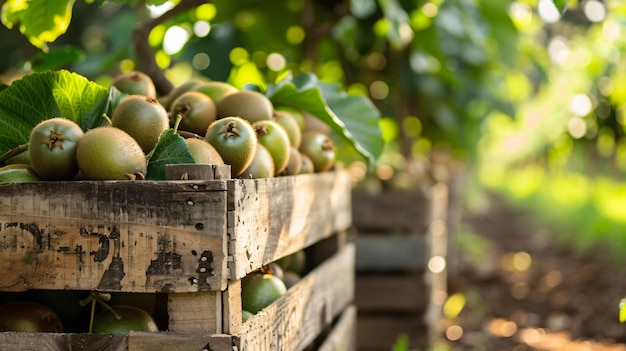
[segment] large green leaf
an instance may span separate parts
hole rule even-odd
[[[344,141],[350,146],[372,166],[382,151],[384,144],[379,126],[380,113],[368,98],[361,96],[350,96],[337,84],[321,83],[313,73],[302,73],[291,79],[285,79],[276,84],[268,86],[266,94],[274,104],[292,106],[303,110],[317,117],[325,123]]]
[[[187,144],[179,134],[175,133],[173,129],[168,129],[163,132],[159,138],[157,144],[153,150],[148,156],[149,159],[148,164],[146,179],[157,180],[161,180],[165,179],[165,169],[167,164],[196,163],[189,151]]]
[[[101,86],[75,73],[62,70],[30,74],[14,82],[8,87],[0,92],[0,151],[4,152],[14,147],[28,142],[32,128],[41,121],[56,117],[64,117],[74,121],[85,131],[101,124],[103,120],[102,116],[108,106],[108,90]]]
[[[75,0],[31,0],[27,1],[23,0],[8,0],[2,7],[1,20],[6,27],[11,28],[19,23],[19,31],[26,36],[33,45],[43,50],[47,50],[47,44],[55,41],[60,35],[64,34],[69,26],[72,15],[72,8],[74,4]]]

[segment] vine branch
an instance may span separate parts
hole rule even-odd
[[[133,44],[135,52],[137,55],[139,65],[138,69],[151,77],[154,83],[158,93],[164,95],[170,92],[173,87],[172,83],[166,78],[163,70],[158,66],[154,49],[150,45],[148,39],[151,31],[157,26],[169,20],[186,11],[203,4],[213,2],[210,0],[184,0],[168,11],[159,16],[146,21],[137,26],[133,32]]]

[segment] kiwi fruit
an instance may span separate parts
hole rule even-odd
[[[274,174],[280,174],[286,168],[289,160],[290,148],[291,147],[287,133],[284,129],[278,122],[271,120],[261,120],[252,124],[256,131],[258,142],[267,148],[273,158],[274,164]]]
[[[324,133],[319,131],[312,130],[310,131],[305,131],[302,136],[302,142],[299,151],[308,157],[312,161],[314,172],[322,172],[330,170],[333,167],[335,158],[335,148],[332,139]]]
[[[252,179],[265,178],[273,178],[275,174],[274,166],[274,162],[272,156],[266,147],[258,143],[255,155],[251,163],[242,173],[241,178],[248,178]]]
[[[58,333],[63,332],[63,326],[60,318],[52,309],[38,302],[23,300],[14,300],[3,303],[0,307],[0,331],[31,332],[51,332]]]
[[[222,97],[217,104],[217,114],[218,118],[221,118],[229,116],[238,116],[247,120],[252,123],[263,120],[270,120],[273,116],[273,106],[269,98],[260,92],[249,90],[239,90],[239,91],[228,94]]]
[[[91,129],[84,134],[78,145],[76,152],[76,157],[81,175],[84,179],[93,180],[139,180],[144,179],[147,171],[147,161],[144,152],[136,140],[127,133],[121,129],[109,126],[103,126]]]
[[[224,163],[231,166],[231,174],[234,178],[240,176],[247,167],[251,164],[256,152],[258,141],[255,130],[247,120],[237,116],[230,116],[214,121],[208,128],[204,139],[215,148],[223,159]]]
[[[213,164],[225,164],[222,158],[215,148],[204,139],[192,138],[185,139],[187,144],[189,151],[196,163]]]
[[[114,111],[111,120],[112,126],[123,130],[136,140],[146,154],[150,152],[156,145],[160,136],[170,125],[168,114],[164,107],[155,99],[141,95],[130,95],[123,99]]]
[[[104,309],[94,316],[93,325],[93,333],[114,334],[127,334],[132,331],[158,332],[159,329],[153,317],[146,311],[138,307],[123,305],[112,305],[111,308],[118,316],[108,309]]]
[[[314,166],[312,160],[306,155],[301,152],[300,151],[300,156],[302,161],[302,165],[299,174],[309,174],[314,173]]]
[[[268,306],[282,295],[286,293],[287,289],[283,281],[273,274],[251,273],[243,278],[241,283],[242,289],[242,305],[243,309],[254,314]]]
[[[78,167],[75,156],[78,143],[83,136],[83,132],[80,126],[74,122],[68,119],[58,117],[39,122],[32,130],[29,139],[29,158],[32,168],[39,177],[43,180],[71,180],[78,174]]]
[[[302,132],[305,129],[306,119],[303,112],[299,109],[290,106],[282,105],[276,105],[274,109],[275,109],[275,114],[287,114],[294,118],[296,121]]]
[[[14,164],[0,168],[0,183],[13,183],[24,182],[39,181],[41,180],[37,174],[33,170],[29,165],[22,165],[25,167],[9,167],[12,166],[18,166],[18,164]]]
[[[290,141],[290,145],[298,149],[301,143],[302,131],[297,121],[292,114],[287,113],[279,111],[275,113],[273,120],[280,124],[284,128],[288,135]]]
[[[138,71],[130,71],[132,72],[122,73],[114,78],[111,84],[121,92],[131,95],[137,94],[153,98],[156,98],[157,94],[155,85],[151,78],[145,73]]]
[[[191,91],[196,87],[206,82],[206,81],[200,78],[192,78],[174,88],[166,95],[159,98],[159,102],[167,109],[165,110],[171,110],[172,103],[181,95],[186,92]]]
[[[303,161],[302,156],[298,149],[292,146],[289,151],[290,153],[289,160],[285,169],[281,175],[295,175],[300,174],[303,165]]]
[[[238,89],[231,85],[225,82],[215,81],[209,81],[198,85],[194,86],[192,90],[200,92],[206,95],[212,99],[216,104],[225,96],[238,91]]]
[[[182,94],[173,102],[170,112],[170,125],[174,126],[179,114],[182,118],[178,126],[179,130],[187,131],[196,134],[200,136],[204,136],[208,127],[216,118],[216,106],[212,99],[206,95],[196,91],[190,91]]]

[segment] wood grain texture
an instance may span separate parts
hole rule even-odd
[[[425,310],[430,298],[430,290],[424,280],[424,276],[418,273],[410,274],[362,274],[358,275],[355,284],[355,301],[359,308],[359,310],[362,314],[369,313],[421,313]]]
[[[357,272],[424,272],[428,259],[429,250],[427,246],[428,244],[425,237],[390,235],[371,235],[359,234],[353,239],[357,249],[356,260],[356,268]]]
[[[427,189],[420,189],[408,192],[385,192],[377,194],[371,194],[355,190],[352,194],[352,201],[353,223],[361,232],[410,233],[408,234],[424,235],[428,226],[431,215],[431,192]]]
[[[304,277],[285,294],[271,305],[256,314],[243,324],[238,345],[241,351],[287,351],[302,350],[312,342],[319,335],[321,331],[353,301],[354,291],[353,263],[354,257],[354,245],[348,244],[343,250],[326,261]]]
[[[78,181],[74,182],[40,182],[0,185],[0,264],[6,269],[0,281],[0,291],[21,291],[31,289],[62,289],[143,292],[197,291],[218,290],[225,287],[226,259],[225,231],[226,183],[222,181],[182,181],[178,182],[148,181],[135,182],[125,181]]]
[[[66,351],[70,350],[93,351],[140,351],[173,350],[198,351],[206,350],[219,351],[232,351],[233,339],[231,335],[197,335],[170,333],[131,332],[127,335],[95,334],[49,333],[29,333],[1,332],[0,337],[0,343],[2,350],[21,351]]]
[[[310,245],[332,234],[351,227],[351,185],[349,175],[343,171],[314,174],[252,180],[234,180],[229,183],[229,208],[230,214],[228,223],[229,231],[229,252],[233,258],[229,265],[231,279],[239,279],[262,266]]]
[[[349,305],[341,315],[326,338],[318,348],[317,351],[352,351],[356,350],[356,317],[357,311],[355,305]]]
[[[409,339],[409,345],[411,349],[422,349],[427,347],[427,330],[424,323],[419,315],[401,316],[366,316],[364,317],[359,315],[357,322],[357,347],[359,351],[390,351],[400,335],[405,334]]]

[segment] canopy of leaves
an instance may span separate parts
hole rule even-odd
[[[17,146],[28,142],[32,128],[41,121],[56,117],[64,117],[77,123],[84,131],[101,124],[103,120],[102,116],[108,109],[108,89],[88,80],[84,77],[72,72],[62,70],[30,74],[12,84],[0,92],[0,151],[4,152]]]

